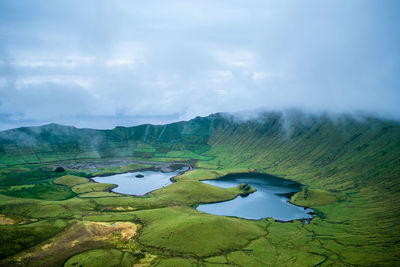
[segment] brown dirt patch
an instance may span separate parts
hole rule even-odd
[[[135,208],[127,206],[126,207],[122,206],[117,206],[119,207],[115,207],[114,210],[121,211],[131,211],[135,210]]]
[[[11,225],[17,223],[14,220],[10,218],[5,216],[6,215],[0,214],[0,225]]]
[[[136,234],[137,228],[136,224],[128,222],[115,222],[114,225],[109,222],[88,222],[74,221],[70,226],[63,231],[47,241],[24,252],[18,254],[4,262],[0,262],[0,265],[21,266],[28,266],[34,263],[38,266],[61,266],[69,257],[87,250],[99,248],[106,248],[113,247],[109,241],[113,238],[114,239],[120,235],[122,240],[129,240]]]
[[[112,234],[115,233],[119,232],[122,236],[122,238],[126,240],[130,240],[136,233],[137,229],[137,225],[133,223],[129,222],[117,222],[113,223],[105,222],[85,222],[85,223],[89,230],[90,231],[94,234],[96,238],[101,240],[106,239]]]

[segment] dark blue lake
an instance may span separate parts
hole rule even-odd
[[[300,191],[300,184],[273,176],[248,174],[242,174],[238,175],[230,175],[220,179],[212,180],[205,180],[201,182],[224,188],[233,187],[245,183],[258,190],[245,197],[238,197],[230,201],[199,205],[197,210],[211,214],[229,216],[234,216],[249,219],[258,219],[270,217],[282,221],[288,221],[298,219],[304,219],[314,217],[308,213],[314,211],[311,209],[307,209],[289,203],[290,195]]]

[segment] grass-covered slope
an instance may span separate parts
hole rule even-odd
[[[198,264],[208,266],[229,265],[252,266],[368,266],[380,265],[394,266],[399,264],[400,216],[400,128],[399,122],[370,118],[355,119],[349,116],[330,117],[326,116],[313,116],[297,113],[265,113],[255,119],[241,120],[229,114],[216,114],[188,121],[159,126],[147,125],[132,127],[118,127],[112,130],[79,129],[56,125],[9,130],[0,133],[0,213],[12,218],[22,217],[47,223],[54,219],[108,222],[119,221],[134,221],[141,225],[134,245],[159,257],[148,261],[163,266],[190,266]],[[279,223],[272,220],[254,221],[210,215],[195,211],[192,207],[200,203],[228,200],[240,194],[239,188],[223,189],[204,184],[197,180],[223,176],[227,174],[245,172],[267,173],[300,182],[304,185],[302,191],[292,197],[292,203],[315,208],[318,216],[308,224],[300,222]],[[115,197],[102,195],[109,185],[94,186],[77,171],[69,170],[56,180],[52,169],[41,168],[44,162],[52,162],[53,168],[65,159],[127,157],[163,160],[191,160],[196,169],[176,178],[177,182],[141,198],[126,196]],[[35,235],[31,235],[21,247],[10,241],[14,252],[43,241]],[[12,238],[21,226],[4,225],[2,231]],[[40,184],[44,184],[62,197],[57,199],[40,191]],[[93,249],[105,249],[97,244]],[[78,254],[74,260],[87,254]],[[130,250],[133,256],[138,251]]]
[[[24,127],[0,132],[0,167],[16,164],[46,162],[73,159],[96,158],[134,157],[141,158],[176,158],[207,159],[199,154],[208,149],[207,140],[212,132],[213,124],[213,118],[202,118],[198,117],[190,121],[173,123],[165,125],[141,125],[133,127],[117,127],[111,130],[80,129],[73,127],[53,124],[37,127]]]
[[[400,251],[398,244],[400,240],[400,228],[398,222],[400,214],[400,126],[397,122],[372,119],[357,120],[349,117],[341,117],[333,120],[326,117],[306,117],[296,114],[286,117],[275,113],[267,114],[257,120],[239,121],[232,117],[221,117],[215,120],[215,129],[209,141],[211,148],[205,155],[216,157],[212,160],[198,163],[200,167],[211,170],[211,178],[216,170],[223,173],[226,168],[230,173],[236,169],[250,168],[254,171],[273,174],[302,182],[310,191],[298,198],[300,204],[315,207],[325,215],[324,220],[316,219],[310,225],[302,226],[312,238],[309,242],[317,240],[321,249],[333,253],[326,261],[335,264],[382,264],[397,261]],[[326,191],[325,195],[314,189]],[[333,200],[332,196],[338,199],[338,203]]]

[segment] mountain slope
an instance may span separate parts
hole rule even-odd
[[[165,157],[169,151],[196,152],[202,152],[208,149],[207,141],[212,131],[213,118],[197,118],[186,122],[180,122],[163,125],[141,125],[133,127],[117,127],[111,130],[78,129],[74,127],[51,124],[39,127],[24,127],[0,132],[0,159],[3,166],[21,163],[32,163],[71,159],[118,157],[137,157],[142,158]],[[183,153],[177,155],[188,157]]]
[[[205,154],[216,157],[211,161],[200,163],[201,167],[214,170],[250,168],[254,171],[269,173],[301,182],[309,189],[322,190],[337,197],[338,202],[332,205],[318,205],[318,198],[314,207],[325,214],[324,220],[317,220],[312,224],[304,227],[325,250],[336,252],[336,261],[331,260],[330,264],[358,264],[369,265],[373,262],[381,264],[395,261],[400,252],[398,248],[400,228],[398,224],[400,213],[400,125],[396,122],[373,119],[358,120],[348,117],[342,117],[334,121],[326,117],[317,117],[299,118],[295,115],[283,118],[282,114],[268,114],[257,120],[236,123],[233,117],[216,120],[214,132],[209,141],[211,149]]]
[[[192,120],[165,125],[143,125],[132,127],[118,127],[112,130],[79,129],[57,125],[16,129],[0,132],[0,162],[4,167],[21,163],[47,162],[68,159],[114,157],[160,158],[197,160],[195,170],[182,176],[179,180],[211,178],[233,172],[251,171],[271,174],[298,181],[306,187],[292,200],[296,203],[314,208],[321,214],[309,224],[300,223],[286,224],[269,224],[268,236],[250,244],[246,248],[263,258],[266,252],[273,253],[277,259],[280,255],[294,253],[301,248],[312,254],[323,258],[321,264],[330,265],[393,265],[399,261],[400,228],[398,222],[400,214],[400,126],[398,122],[373,118],[358,119],[348,116],[332,118],[324,115],[315,116],[295,113],[265,113],[251,119],[242,120],[228,114],[216,114],[203,118],[198,117]],[[227,254],[236,263],[244,265],[257,265],[251,256],[237,250]]]

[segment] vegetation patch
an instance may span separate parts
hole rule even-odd
[[[136,257],[129,252],[125,252],[115,249],[98,249],[94,250],[90,250],[74,256],[67,261],[64,265],[66,267],[74,267],[78,266],[87,267],[93,267],[102,266],[106,267],[111,266],[131,267],[131,266],[138,261]]]
[[[21,185],[16,186],[12,186],[8,188],[4,188],[0,189],[0,193],[5,195],[10,196],[21,198],[31,198],[49,200],[63,200],[71,198],[77,195],[72,192],[70,188],[65,187],[53,184],[50,180],[46,182],[41,182],[33,184]]]
[[[190,255],[195,258],[209,256],[232,250],[239,249],[247,245],[250,241],[265,235],[261,224],[252,222],[246,220],[206,214],[198,212],[190,208],[182,207],[176,207],[172,208],[157,209],[146,211],[139,211],[134,214],[145,224],[138,239],[141,245],[158,253],[165,253],[169,255]]]
[[[4,188],[5,187],[30,184],[47,181],[60,176],[64,173],[55,173],[53,169],[46,167],[37,166],[33,165],[26,168],[23,167],[19,168],[11,168],[15,171],[11,171],[6,168],[0,168],[0,187]]]
[[[210,185],[197,181],[185,181],[183,180],[157,190],[152,192],[152,196],[161,200],[176,203],[184,204],[188,205],[192,205],[200,203],[209,203],[229,200],[236,197],[243,192],[239,187],[235,187],[227,189],[214,186]]]
[[[59,220],[51,220],[46,221],[42,221],[35,223],[23,225],[0,225],[0,260],[8,256],[13,255],[19,252],[34,246],[50,238],[62,230],[66,225],[65,221]]]
[[[98,248],[109,248],[113,247],[115,242],[119,240],[123,241],[132,242],[137,230],[137,225],[130,222],[88,222],[73,221],[66,229],[44,243],[37,246],[4,261],[10,264],[24,266],[29,265],[30,262],[35,262],[36,265],[53,266],[60,266],[70,257],[81,252]]]
[[[88,183],[90,180],[87,178],[80,177],[72,175],[66,175],[64,176],[63,176],[54,180],[54,183],[57,184],[64,185],[70,187],[80,184]]]
[[[110,175],[136,171],[141,170],[148,169],[152,168],[152,165],[147,164],[131,163],[129,164],[120,166],[116,166],[102,167],[93,172],[89,172],[91,176],[106,176]]]
[[[291,197],[290,202],[294,203],[294,204],[306,207],[314,207],[332,204],[337,202],[338,198],[332,193],[321,190],[315,189],[310,189],[306,187],[303,187],[301,191],[295,194]]]
[[[201,155],[193,152],[191,151],[185,150],[183,151],[171,151],[167,153],[165,157],[170,158],[176,158],[185,159],[190,158],[188,159],[203,160],[208,160],[212,158],[210,157],[203,156]]]
[[[84,198],[91,198],[108,197],[122,197],[123,195],[117,193],[111,192],[90,192],[88,193],[80,194],[79,197]]]
[[[73,192],[74,192],[77,194],[81,194],[85,193],[94,192],[105,191],[110,190],[116,186],[114,184],[104,183],[99,183],[89,182],[87,183],[79,184],[74,186],[71,188]]]
[[[158,261],[156,265],[158,267],[170,267],[174,266],[185,267],[189,267],[196,266],[198,262],[198,260],[197,259],[189,258],[176,258],[172,257],[170,258],[163,258]]]

